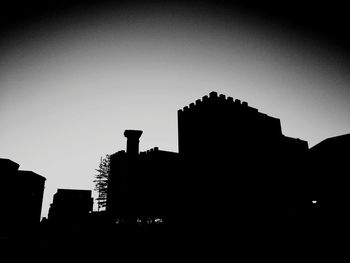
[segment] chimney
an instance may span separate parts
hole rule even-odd
[[[142,133],[142,131],[140,130],[125,130],[124,135],[127,139],[127,144],[126,151],[128,155],[132,155],[134,156],[139,154],[139,138],[141,137]]]

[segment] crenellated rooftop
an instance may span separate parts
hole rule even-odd
[[[188,105],[190,106],[186,106],[181,109],[178,110],[179,113],[186,112],[190,112],[190,111],[202,106],[203,105],[209,104],[215,102],[215,104],[220,105],[234,105],[242,108],[252,112],[258,112],[257,108],[250,107],[246,101],[240,102],[242,101],[238,99],[234,99],[231,97],[227,97],[223,94],[218,94],[217,92],[213,91],[209,93],[209,97],[208,95],[203,96],[202,99],[197,99],[194,104],[193,102]]]
[[[159,148],[158,147],[154,147],[150,149],[139,153],[141,154],[139,155],[145,155],[151,153],[160,151],[159,150]]]

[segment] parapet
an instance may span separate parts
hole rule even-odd
[[[181,109],[178,110],[178,114],[180,114],[194,111],[200,107],[204,105],[210,104],[219,105],[226,105],[230,107],[230,105],[234,105],[240,107],[245,110],[249,112],[258,112],[257,108],[250,107],[246,101],[241,102],[241,100],[237,99],[233,99],[233,98],[229,96],[227,97],[223,94],[218,94],[217,92],[213,91],[209,93],[209,97],[208,95],[203,96],[202,99],[197,99],[194,104],[193,102],[188,105],[190,106],[186,106]]]
[[[158,152],[159,150],[159,148],[158,147],[154,147],[152,148],[140,153],[141,155],[150,154],[148,153]]]

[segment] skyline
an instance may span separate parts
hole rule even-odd
[[[49,204],[57,188],[93,189],[93,178],[101,157],[126,148],[126,141],[122,133],[127,129],[139,129],[144,131],[140,143],[141,152],[156,146],[163,150],[177,151],[177,110],[213,91],[244,101],[261,112],[281,120],[282,130],[285,135],[308,141],[310,147],[329,137],[349,133],[350,125],[348,121],[349,103],[349,64],[345,57],[330,46],[255,18],[238,14],[231,17],[205,9],[199,12],[195,9],[182,7],[174,10],[164,8],[160,13],[158,8],[115,13],[114,9],[68,15],[44,24],[39,23],[2,41],[0,83],[0,120],[2,129],[0,133],[0,157],[10,159],[20,164],[20,170],[31,170],[47,178],[42,216],[46,216]]]

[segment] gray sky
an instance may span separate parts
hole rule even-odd
[[[75,14],[28,26],[1,43],[0,59],[0,157],[9,158],[21,165],[19,169],[35,171],[47,178],[42,216],[46,216],[53,195],[58,188],[93,189],[93,177],[101,156],[124,149],[126,142],[122,132],[126,129],[140,129],[144,131],[139,149],[144,150],[156,146],[163,150],[177,151],[177,110],[214,90],[225,95],[244,100],[260,111],[281,119],[283,133],[288,136],[301,138],[308,141],[310,147],[326,138],[350,132],[349,111],[349,63],[334,48],[321,42],[243,14],[230,16],[218,15],[215,11],[177,8],[160,10],[150,8],[145,10],[135,9],[122,12],[109,8]]]

